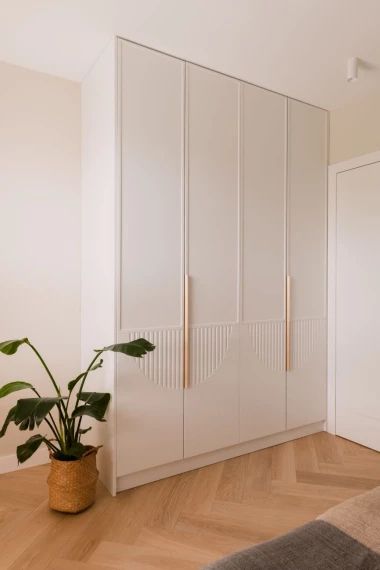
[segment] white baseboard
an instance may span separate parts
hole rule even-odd
[[[0,456],[0,474],[11,472],[26,468],[45,464],[49,462],[48,453],[46,449],[40,449],[28,460],[25,463],[18,465],[17,456],[14,454],[4,456]]]
[[[256,451],[325,430],[327,424],[323,421],[265,437],[208,453],[138,472],[119,477],[117,481],[117,492],[125,490],[151,482],[192,470],[221,461]],[[40,449],[25,463],[18,465],[16,453],[9,455],[0,457],[0,474],[17,471],[17,470],[45,464],[49,462],[48,453],[46,449]]]
[[[322,421],[265,437],[259,439],[238,444],[234,446],[218,450],[208,453],[152,468],[118,477],[117,482],[117,492],[123,491],[132,488],[175,475],[189,471],[228,459],[263,449],[326,430],[326,422]]]

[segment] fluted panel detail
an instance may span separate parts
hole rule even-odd
[[[230,338],[232,330],[232,324],[218,324],[207,326],[194,326],[190,327],[190,379],[191,385],[199,384],[213,376],[223,361],[229,347]]]
[[[274,371],[285,371],[285,322],[274,320],[272,321],[260,321],[248,324],[251,339],[252,347],[260,361],[264,363],[266,367]]]
[[[325,342],[326,338],[326,319],[298,319],[291,322],[291,347],[292,351],[291,356],[291,368],[297,369],[303,367],[315,352],[319,351]]]
[[[144,375],[146,377],[161,387],[171,389],[178,389],[182,388],[183,382],[183,336],[181,327],[174,328],[157,329],[133,331],[129,331],[128,336],[130,341],[142,337],[148,340],[156,346],[155,350],[147,354],[142,358],[134,358],[135,362]]]

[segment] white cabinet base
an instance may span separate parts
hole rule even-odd
[[[119,492],[182,473],[246,454],[293,440],[326,430],[326,422],[322,421],[304,426],[251,441],[238,444],[233,446],[197,456],[174,462],[128,475],[122,476],[117,479],[117,492]]]

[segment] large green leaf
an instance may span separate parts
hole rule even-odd
[[[20,423],[19,427],[20,431],[26,431],[28,429],[30,422],[29,418],[27,418]],[[33,428],[34,430],[34,426],[35,425],[31,426],[31,432]]]
[[[100,421],[104,421],[104,416],[109,404],[110,398],[110,393],[85,392],[80,393],[82,394],[78,394],[78,400],[85,402],[85,404],[76,408],[72,414],[72,417],[79,417],[85,415],[92,417]]]
[[[75,458],[80,458],[83,454],[88,448],[88,446],[86,446],[79,442],[74,442],[66,451],[65,455],[72,456],[77,457]]]
[[[10,409],[2,427],[0,431],[0,438],[4,436],[10,423],[15,421],[15,413],[17,406],[15,406]]]
[[[33,455],[44,441],[45,441],[45,437],[39,434],[36,434],[28,439],[24,444],[17,446],[17,458],[19,463],[23,463]]]
[[[103,359],[99,359],[101,360],[90,368],[90,371],[93,371],[98,369],[102,367],[103,363]]]
[[[33,389],[33,386],[29,383],[21,381],[14,381],[4,385],[0,390],[0,398],[2,398],[14,392],[21,390],[31,388],[29,389]]]
[[[12,355],[16,353],[19,347],[20,346],[28,341],[27,337],[22,339],[16,340],[10,340],[4,341],[0,343],[0,352],[7,355]]]
[[[71,392],[78,382],[84,377],[86,373],[84,372],[80,374],[74,379],[69,382],[67,387],[68,387],[69,392]]]
[[[19,425],[21,430],[28,429],[32,430],[35,426],[39,426],[55,405],[57,405],[61,398],[27,398],[25,399],[21,399],[17,402],[14,413],[14,421],[16,425]]]
[[[100,413],[95,407],[91,406],[83,405],[84,406],[79,406],[73,411],[72,416],[73,418],[83,416],[87,416],[92,417],[101,422],[105,422],[104,415],[105,414]]]
[[[140,338],[126,343],[122,343],[109,346],[95,352],[106,351],[111,351],[124,354],[130,356],[140,358],[148,352],[155,350],[155,346],[144,338]]]
[[[61,451],[55,452],[54,457],[61,461],[71,461],[80,459],[84,453],[91,449],[91,446],[85,445],[79,442],[75,442],[72,446],[68,447],[64,453]]]
[[[70,393],[81,379],[86,375],[86,372],[79,374],[75,379],[71,380],[68,384],[68,389]],[[103,362],[102,358],[99,362],[90,368],[90,371],[93,371],[97,369],[102,367]]]

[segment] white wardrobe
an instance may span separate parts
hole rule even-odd
[[[100,436],[107,441],[102,475],[113,492],[324,429],[326,414],[326,185],[327,113],[323,110],[118,38],[101,56],[83,85],[83,358],[98,344],[127,341],[142,336],[154,343],[157,349],[141,360],[122,357],[108,361],[98,383],[112,392],[114,399],[106,430]]]

